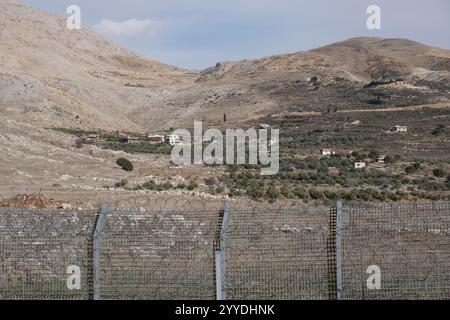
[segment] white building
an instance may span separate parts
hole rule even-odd
[[[330,155],[335,154],[335,152],[334,152],[330,149],[322,149],[321,152],[322,156],[332,156]]]
[[[91,134],[87,135],[85,139],[87,140],[85,141],[96,142],[97,142],[98,138],[98,135],[94,134]]]
[[[364,162],[355,162],[354,167],[356,169],[362,169],[366,167],[366,163]]]
[[[378,159],[378,163],[383,164],[385,163],[385,160],[386,156],[384,155],[380,155]]]
[[[176,145],[181,144],[180,137],[181,136],[175,135],[168,135],[166,136],[166,140],[171,146]]]
[[[140,144],[138,143],[142,142],[139,137],[128,137],[127,143],[130,144]]]
[[[408,131],[408,130],[407,126],[402,126],[398,125],[396,126],[395,127],[395,131],[400,133],[404,133]]]
[[[165,140],[164,136],[160,135],[148,135],[148,142],[151,144],[164,143],[165,141]]]

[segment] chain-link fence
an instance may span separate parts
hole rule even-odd
[[[347,205],[342,207],[342,298],[347,299],[450,299],[450,214],[449,203],[427,203],[392,205],[361,204],[357,205]],[[381,273],[381,285],[379,289],[369,290],[366,282],[369,275],[367,271],[370,266],[375,266],[379,268]]]
[[[186,211],[180,212],[162,212],[144,213],[136,211],[113,211],[109,212],[100,246],[101,298],[111,299],[215,299],[214,239],[219,220],[219,212]]]
[[[129,210],[104,207],[97,211],[0,209],[0,299],[296,299],[450,299],[450,203],[446,202],[392,204],[352,203],[330,207],[322,205],[304,205],[288,208],[245,208],[238,205],[225,206],[224,210],[181,208],[170,210]]]
[[[322,206],[306,206],[293,209],[231,211],[229,226],[227,230],[225,251],[226,255],[225,265],[226,271],[226,298],[233,299],[328,299],[333,292],[334,282],[329,276],[333,273],[326,261],[332,260],[330,242],[329,208]]]
[[[96,216],[96,211],[56,211],[13,209],[0,209],[0,299],[87,299],[91,297],[92,269],[92,237]],[[71,266],[77,266],[81,275],[80,282],[80,290],[68,290],[67,282],[71,272]]]

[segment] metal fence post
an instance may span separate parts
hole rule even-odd
[[[105,225],[108,212],[108,205],[102,205],[100,210],[95,229],[93,239],[93,300],[100,300],[101,291],[100,274],[101,271],[100,266],[100,243],[103,230]]]
[[[336,243],[336,278],[337,300],[340,300],[342,297],[342,289],[343,291],[342,282],[342,233],[341,235],[342,227],[342,201],[338,201],[336,205],[336,233],[335,237]]]
[[[230,208],[229,204],[225,204],[224,209],[224,213],[221,228],[220,235],[219,250],[215,250],[215,258],[216,280],[216,296],[217,300],[226,300],[226,291],[225,284],[226,286],[225,259],[225,255],[226,241],[228,229]]]

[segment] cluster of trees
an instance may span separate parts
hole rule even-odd
[[[185,189],[191,191],[195,190],[199,187],[198,183],[195,181],[190,181],[188,184],[184,183],[180,183],[175,185],[169,182],[162,183],[158,183],[152,180],[150,180],[143,184],[134,188],[134,190],[139,190],[158,191],[162,191],[178,189]]]
[[[395,191],[383,190],[379,190],[368,188],[364,188],[341,190],[335,190],[299,187],[293,187],[285,185],[277,188],[273,183],[266,187],[260,184],[250,184],[245,190],[241,191],[234,189],[228,194],[232,197],[245,195],[255,200],[264,199],[272,201],[282,197],[289,199],[299,199],[307,201],[313,200],[316,201],[334,201],[340,199],[352,201],[360,200],[361,201],[395,201],[417,199],[425,199],[432,200],[449,199],[450,197],[433,193],[422,192],[417,190],[403,191],[399,190]]]
[[[275,176],[260,176],[257,171],[248,170],[242,171],[232,171],[224,180],[228,186],[243,187],[247,187],[254,180],[269,180],[281,183],[289,182],[296,184],[305,184],[317,186],[333,186],[350,187],[367,185],[368,186],[375,186],[388,188],[392,186],[399,187],[399,186],[408,184],[412,182],[401,175],[393,175],[384,172],[372,170],[363,170],[359,171],[351,169],[346,169],[337,174],[329,172],[328,167],[321,165],[315,170],[295,172],[283,170]]]
[[[440,198],[441,196],[425,192],[450,191],[450,176],[445,181],[429,177],[412,179],[403,174],[392,174],[378,170],[355,170],[348,165],[353,162],[345,157],[338,157],[295,159],[282,159],[280,173],[273,176],[259,176],[259,171],[247,166],[232,166],[228,167],[229,175],[224,175],[222,182],[229,190],[229,196],[247,196],[254,199],[265,199],[272,200],[280,197],[318,200],[333,200],[337,199],[375,201],[395,201],[413,198],[427,199]],[[432,173],[437,177],[446,177],[446,172],[441,168],[435,168]],[[420,169],[420,164],[411,164],[407,172],[414,172]],[[375,152],[370,152],[362,156],[378,159],[379,155]],[[336,187],[346,190],[340,191],[321,190],[327,187]],[[339,168],[339,173],[331,173],[329,167]],[[394,156],[392,161],[398,161],[399,157]],[[404,191],[398,191],[403,187]]]
[[[151,144],[144,142],[132,144],[129,144],[117,142],[106,142],[99,145],[104,149],[108,149],[118,151],[123,151],[127,153],[134,154],[142,153],[155,154],[170,154],[172,150],[172,146],[164,143],[155,144]]]

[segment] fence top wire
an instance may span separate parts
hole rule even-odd
[[[91,234],[93,230],[97,212],[92,210],[79,211],[71,210],[48,210],[34,209],[0,208],[0,235],[5,235],[21,237],[52,237],[75,236],[87,236]]]
[[[427,202],[423,201],[417,202],[397,202],[387,203],[365,202],[348,202],[346,201],[342,203],[345,210],[354,210],[362,212],[364,209],[373,211],[380,210],[384,210],[393,212],[402,210],[407,211],[412,213],[418,210],[424,210],[432,212],[434,211],[447,210],[450,208],[450,201],[431,201]]]
[[[343,226],[349,232],[359,232],[362,230],[369,232],[387,233],[385,232],[420,232],[432,232],[438,230],[443,233],[450,233],[450,202],[440,202],[426,203],[410,203],[388,204],[369,204],[365,203],[344,205],[343,210]]]

